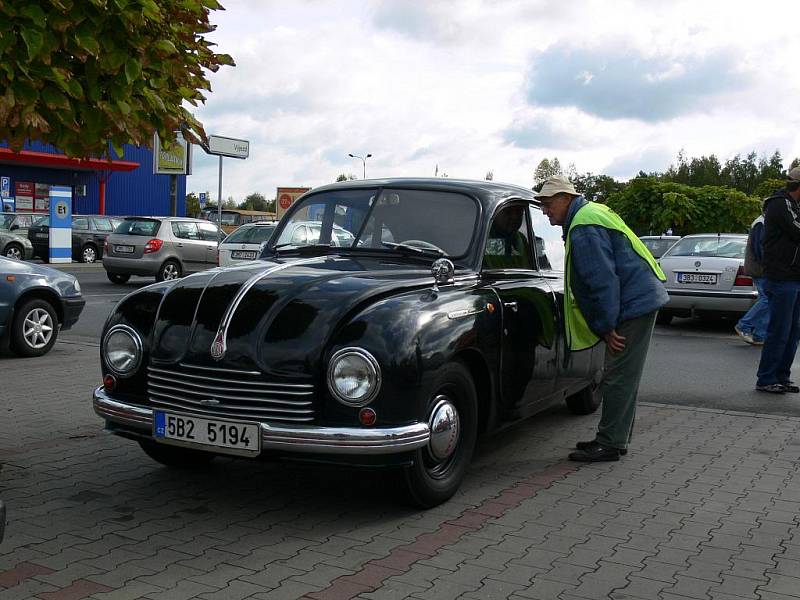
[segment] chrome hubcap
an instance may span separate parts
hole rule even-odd
[[[37,308],[29,312],[24,319],[23,328],[23,336],[26,342],[31,348],[38,349],[45,347],[49,342],[53,334],[53,322],[49,313],[45,309]]]
[[[429,421],[430,432],[429,451],[432,457],[438,461],[444,461],[452,455],[457,445],[460,433],[460,421],[456,407],[444,395],[436,397]]]
[[[164,269],[164,280],[170,280],[178,278],[178,271],[176,266],[172,264],[168,264]]]
[[[7,258],[9,258],[19,260],[22,258],[22,254],[19,249],[15,247],[12,247],[8,249],[6,254]]]
[[[96,252],[91,248],[85,248],[83,254],[84,262],[91,263],[95,262],[96,258]]]

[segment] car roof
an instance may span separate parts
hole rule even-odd
[[[691,234],[683,237],[688,238],[711,237],[716,237],[730,239],[736,239],[747,238],[747,234],[739,233],[697,233],[695,234]]]

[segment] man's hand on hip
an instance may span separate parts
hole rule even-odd
[[[626,338],[620,335],[614,330],[613,330],[603,336],[608,348],[614,354],[622,352],[625,348],[625,344]]]

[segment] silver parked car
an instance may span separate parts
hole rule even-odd
[[[667,278],[666,288],[671,300],[659,312],[658,323],[668,324],[674,316],[682,317],[711,315],[730,316],[744,314],[754,303],[759,296],[751,278],[744,274],[744,260],[747,236],[743,234],[695,234],[684,237],[674,245],[658,260]]]
[[[219,266],[225,267],[240,264],[244,261],[253,260],[259,257],[262,249],[262,244],[269,241],[277,226],[278,221],[261,221],[242,225],[225,238],[219,247]]]
[[[654,258],[658,259],[676,242],[681,238],[681,236],[665,235],[658,236],[640,236],[640,239],[650,251]]]
[[[22,260],[28,260],[32,258],[34,251],[33,246],[30,241],[26,238],[6,230],[0,229],[0,255],[11,259]]]
[[[189,273],[201,271],[217,265],[217,244],[224,235],[215,224],[201,219],[174,217],[129,217],[124,219],[107,239],[103,257],[103,265],[111,282],[121,284],[127,282],[131,275],[154,276],[159,281],[175,279]]]

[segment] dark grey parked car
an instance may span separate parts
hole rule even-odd
[[[73,215],[72,222],[72,256],[74,260],[86,263],[93,263],[102,258],[105,239],[123,219],[99,215]],[[47,262],[49,255],[49,219],[45,217],[32,224],[28,231],[28,237],[34,248],[34,254]]]
[[[40,356],[48,352],[55,343],[59,330],[66,330],[76,323],[85,303],[77,279],[70,274],[48,267],[0,257],[0,329],[0,348],[9,348],[21,356]]]

